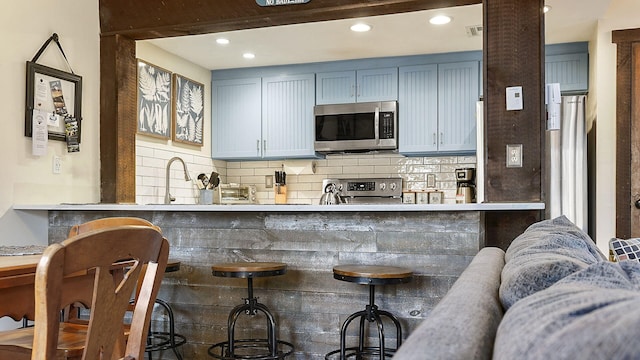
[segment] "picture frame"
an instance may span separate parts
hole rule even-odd
[[[170,139],[171,135],[172,119],[172,72],[140,59],[138,59],[137,76],[137,133],[140,134],[165,139]]]
[[[174,80],[173,121],[172,141],[197,146],[203,146],[204,118],[204,85],[198,82],[178,74],[174,74]]]
[[[46,118],[47,136],[49,140],[67,141],[67,131],[65,119],[75,118],[73,133],[74,142],[79,144],[81,139],[82,109],[82,76],[42,65],[31,61],[26,61],[26,68],[25,136],[33,137],[33,123],[35,118]]]

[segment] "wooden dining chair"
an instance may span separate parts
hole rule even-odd
[[[124,225],[91,231],[70,237],[59,244],[52,244],[45,251],[37,267],[35,281],[35,327],[0,332],[0,359],[24,359],[41,360],[74,359],[116,359],[143,360],[151,312],[165,269],[169,251],[169,243],[158,230],[148,226]],[[83,295],[74,298],[69,288],[75,286],[71,280],[89,275],[93,280],[90,304],[91,311],[88,325],[78,325],[60,322],[60,310],[68,304],[79,300],[84,303]],[[138,287],[137,300],[132,316],[130,335],[125,344],[122,320],[132,294]],[[114,264],[126,262],[126,273],[119,282],[113,275]]]

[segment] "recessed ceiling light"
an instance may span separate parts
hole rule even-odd
[[[244,53],[243,56],[245,59],[251,59],[255,58],[255,54],[251,53]]]
[[[451,17],[444,15],[438,15],[433,17],[428,21],[432,24],[437,25],[441,25],[449,23],[451,21]]]
[[[225,45],[229,44],[229,40],[225,38],[218,38],[217,40],[216,38],[216,43],[221,45]]]
[[[551,6],[545,5],[543,8],[543,12],[546,13],[551,10]]]
[[[350,29],[355,32],[366,32],[370,30],[371,30],[371,26],[364,23],[358,23],[351,26]]]

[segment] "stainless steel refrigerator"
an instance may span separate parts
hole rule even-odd
[[[564,215],[575,224],[586,232],[588,231],[588,190],[587,127],[585,114],[586,108],[586,95],[562,96],[556,100],[556,107],[557,119],[550,119],[554,111],[550,109],[549,101],[554,102],[547,95],[547,113],[548,117],[546,135],[546,218],[552,218]]]

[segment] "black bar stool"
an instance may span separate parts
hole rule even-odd
[[[161,306],[169,317],[169,332],[153,331],[149,330],[147,340],[147,344],[145,349],[149,360],[152,360],[152,352],[161,351],[171,349],[178,360],[182,360],[183,359],[182,355],[178,352],[178,348],[187,342],[185,336],[175,333],[175,328],[174,315],[172,309],[168,303],[161,299],[156,298],[155,303]],[[178,271],[181,265],[180,261],[175,261],[170,259],[167,264],[165,271],[165,273]]]
[[[377,356],[382,360],[387,356],[391,357],[400,346],[402,342],[402,332],[401,325],[396,317],[388,311],[379,310],[374,301],[376,285],[400,284],[409,282],[413,274],[412,270],[400,267],[388,266],[354,265],[342,265],[333,267],[334,279],[360,284],[369,285],[369,303],[364,310],[356,312],[348,317],[342,325],[340,333],[340,348],[326,354],[325,359],[329,360],[339,353],[339,360],[344,360],[351,357],[361,359],[365,356]],[[386,317],[393,322],[396,332],[396,348],[386,348],[382,317]],[[347,347],[346,342],[347,329],[351,322],[359,317],[360,320],[358,346]],[[365,346],[365,320],[377,324],[378,340],[378,346]]]
[[[274,262],[244,262],[240,263],[224,263],[212,265],[213,276],[237,278],[246,278],[248,283],[248,297],[244,299],[244,303],[235,307],[230,313],[228,319],[228,340],[213,345],[207,350],[210,356],[220,359],[245,359],[260,360],[283,359],[293,352],[293,344],[277,339],[277,327],[275,319],[267,307],[259,302],[253,294],[253,278],[282,275],[286,273],[286,264]],[[267,339],[235,339],[235,328],[236,322],[241,314],[256,316],[260,311],[267,318]]]

